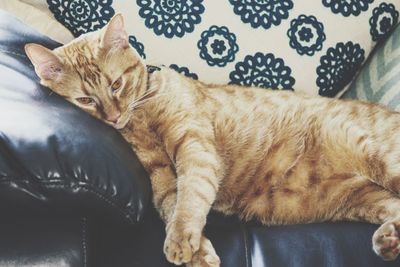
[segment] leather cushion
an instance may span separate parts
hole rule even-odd
[[[58,267],[86,267],[90,261],[89,250],[90,243],[88,239],[88,233],[87,224],[85,219],[73,218],[68,219],[64,218],[49,219],[40,217],[35,219],[19,218],[3,218],[0,222],[0,267],[30,267],[35,266]]]
[[[129,145],[116,130],[104,124],[40,85],[32,66],[23,49],[25,43],[34,42],[53,48],[60,45],[31,29],[7,13],[0,11],[0,186],[0,211],[36,214],[54,212],[90,215],[99,215],[104,218],[125,219],[133,223],[139,221],[149,201],[151,189],[148,177]]]
[[[205,234],[211,241],[221,260],[221,267],[360,267],[400,267],[400,258],[394,261],[384,261],[375,254],[372,249],[372,234],[379,226],[365,223],[351,222],[331,222],[297,225],[276,226],[266,227],[254,222],[244,223],[234,216],[228,217],[215,213],[211,213],[208,218]],[[172,267],[176,265],[168,263],[163,252],[163,247],[165,236],[164,225],[155,210],[149,209],[144,218],[144,223],[136,226],[122,226],[111,223],[89,222],[89,238],[91,242],[90,254],[96,256],[91,259],[94,266],[99,267],[117,266],[122,267],[136,266],[147,267]]]

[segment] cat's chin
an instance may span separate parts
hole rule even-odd
[[[124,129],[123,128],[127,125],[114,125],[114,128],[118,130]]]
[[[122,129],[128,124],[129,120],[130,119],[126,119],[125,121],[117,123],[117,124],[112,125],[115,129],[120,130]]]

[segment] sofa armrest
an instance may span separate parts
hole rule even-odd
[[[104,124],[40,85],[37,77],[23,49],[25,43],[35,42],[51,48],[57,47],[59,44],[34,31],[7,13],[0,11],[0,187],[0,211],[36,214],[54,212],[63,214],[96,215],[105,218],[121,219],[134,223],[139,221],[149,201],[151,189],[148,176],[129,145],[116,130]]]

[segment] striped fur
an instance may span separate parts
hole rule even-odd
[[[42,83],[93,115],[118,129],[137,154],[150,175],[154,194],[153,202],[166,224],[167,235],[164,250],[168,260],[176,264],[186,263],[190,266],[219,266],[220,261],[208,239],[201,235],[210,208],[226,214],[236,214],[244,220],[256,219],[266,225],[287,224],[342,220],[362,221],[383,224],[373,236],[373,249],[385,259],[391,260],[398,256],[400,213],[400,115],[377,105],[362,102],[310,97],[293,93],[227,85],[212,85],[192,80],[166,68],[148,75],[144,64],[134,50],[128,46],[117,26],[123,25],[121,16],[117,14],[105,29],[87,35],[53,51],[31,45],[26,46],[27,53],[34,64]],[[83,95],[95,98],[97,105],[85,106],[75,100]],[[110,87],[118,78],[122,79],[121,89],[113,93]],[[122,114],[118,122],[111,122],[107,118],[116,111]]]

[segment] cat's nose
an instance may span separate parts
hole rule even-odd
[[[121,114],[118,110],[117,112],[111,114],[107,116],[106,120],[110,122],[115,124],[115,122],[116,124],[121,116]]]

